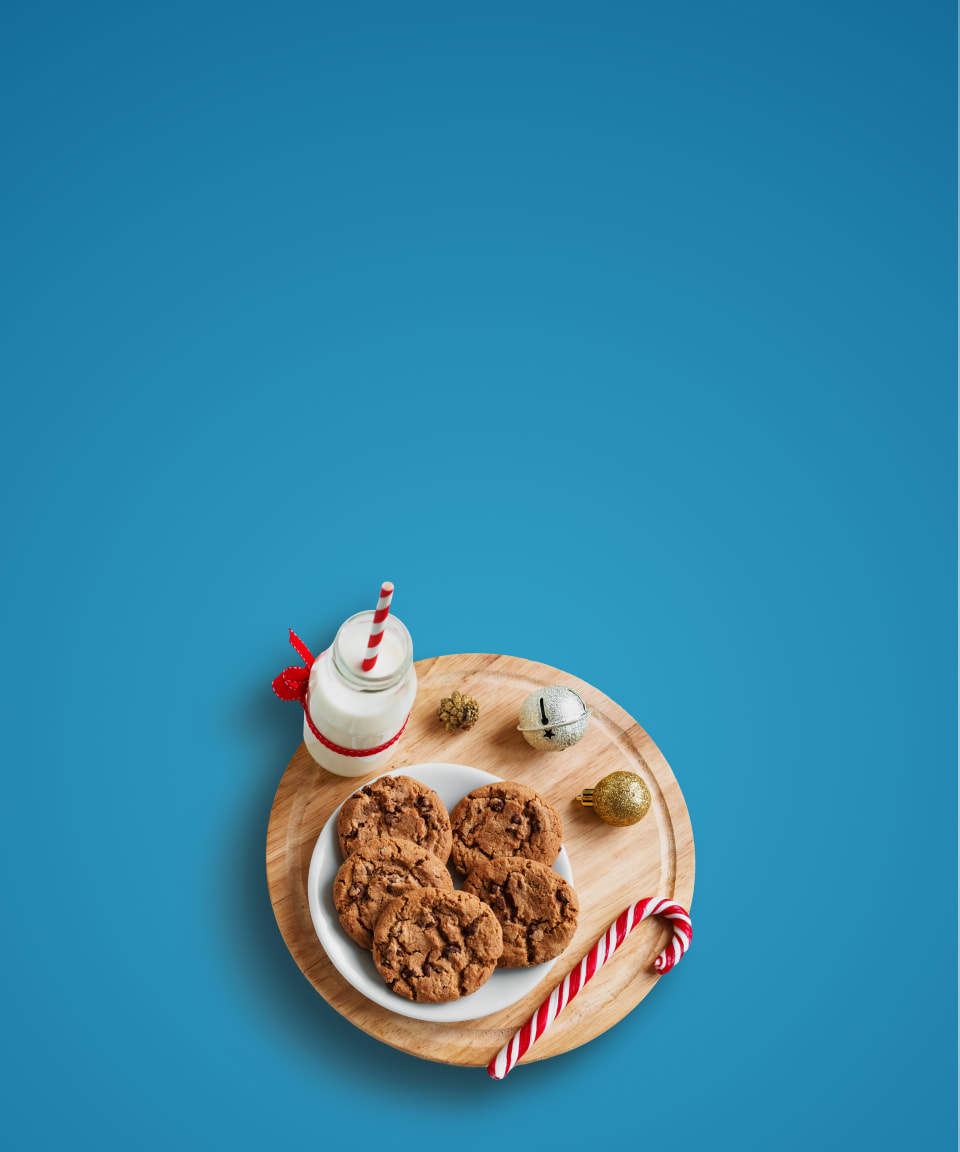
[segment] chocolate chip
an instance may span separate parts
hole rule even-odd
[[[387,813],[382,816],[385,824],[392,826],[398,823],[400,818],[394,813]]]
[[[492,905],[502,912],[506,911],[506,903],[504,898],[502,895],[498,895],[493,898]]]
[[[542,822],[538,819],[532,819],[530,825],[532,832],[540,832],[542,829]]]
[[[512,815],[510,818],[510,824],[521,824],[521,817],[517,815]]]
[[[492,810],[499,813],[503,811],[505,805],[503,799],[497,798],[491,801],[490,806]]]
[[[401,976],[405,979],[412,979],[416,975],[412,968],[405,966],[401,971]]]
[[[456,943],[449,943],[444,949],[444,955],[449,956],[460,953],[462,949],[460,945]]]
[[[478,929],[477,925],[474,922],[465,926],[462,931],[462,935],[466,938],[472,937],[477,933]]]
[[[422,813],[428,813],[432,811],[432,803],[425,797],[420,796],[416,803]]]
[[[569,904],[569,898],[564,891],[558,891],[556,894],[557,901],[563,905]]]
[[[366,886],[361,884],[354,884],[350,890],[350,895],[353,901],[359,902],[367,891]]]
[[[428,976],[433,973],[433,968],[429,962],[425,962],[422,967],[422,973],[424,976]]]
[[[370,786],[365,786],[359,791],[364,795],[368,796],[372,794],[372,790]]]

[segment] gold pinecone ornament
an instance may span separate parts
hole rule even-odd
[[[471,729],[479,718],[479,706],[477,700],[473,697],[455,690],[451,696],[442,699],[437,714],[438,719],[448,732]]]

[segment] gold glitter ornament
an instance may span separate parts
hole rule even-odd
[[[640,821],[647,813],[651,804],[651,795],[645,781],[636,773],[625,771],[617,771],[606,776],[593,788],[584,789],[576,798],[584,807],[591,807],[606,824],[619,827],[632,825]]]

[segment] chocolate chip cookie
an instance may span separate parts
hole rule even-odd
[[[522,856],[485,861],[468,875],[462,890],[477,896],[490,906],[501,926],[503,937],[503,951],[498,962],[498,967],[525,967],[542,963],[558,956],[569,944],[576,931],[579,908],[577,894],[569,882],[546,865]]]
[[[333,885],[333,897],[343,928],[351,938],[363,948],[372,949],[374,927],[385,905],[405,891],[427,887],[453,891],[452,878],[445,864],[429,851],[411,841],[384,836],[359,848],[349,856],[339,869]]]
[[[473,894],[426,888],[408,892],[387,904],[377,922],[374,934],[373,958],[378,970],[393,991],[410,1000],[431,1003],[447,1002],[468,995],[485,983],[496,967],[503,945],[501,928],[491,909]]]
[[[500,781],[479,787],[460,800],[450,815],[453,834],[452,860],[460,872],[469,873],[486,861],[503,857],[522,856],[549,865],[554,863],[562,845],[562,820],[556,809],[530,788],[511,781]]]
[[[449,858],[451,844],[450,816],[436,793],[418,780],[402,775],[388,776],[380,778],[363,787],[344,802],[339,813],[337,826],[340,845],[345,858],[364,845],[385,835],[411,841],[424,847],[444,862]]]

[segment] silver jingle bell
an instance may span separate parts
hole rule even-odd
[[[520,709],[518,729],[530,745],[536,749],[557,751],[566,749],[577,743],[586,731],[591,711],[577,692],[564,686],[548,686],[531,693],[524,701]]]

